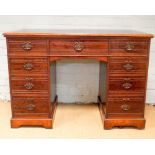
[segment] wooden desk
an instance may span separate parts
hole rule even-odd
[[[56,109],[57,97],[55,89],[56,78],[55,75],[56,61],[65,58],[82,58],[86,59],[91,58],[97,59],[100,63],[99,95],[98,97],[99,107],[105,129],[110,129],[115,126],[134,126],[142,130],[145,126],[144,112],[147,77],[149,57],[150,40],[154,35],[133,31],[101,30],[21,30],[23,31],[3,33],[7,40],[9,70],[10,88],[12,111],[11,127],[14,128],[22,126],[42,126],[46,128],[53,128],[54,114]],[[106,94],[102,93],[106,90]],[[103,117],[105,114],[105,120]]]

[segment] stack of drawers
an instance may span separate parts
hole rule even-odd
[[[51,120],[50,122],[51,114],[50,99],[49,95],[50,91],[49,82],[49,63],[47,55],[48,55],[47,40],[29,40],[25,39],[21,40],[8,39],[8,58],[9,62],[10,82],[10,86],[12,106],[12,119],[11,121],[12,127],[19,127],[21,123],[21,125],[40,125],[46,127],[51,127]],[[47,121],[40,121],[44,119]]]
[[[141,39],[111,39],[109,42],[109,66],[108,64],[109,72],[108,79],[109,79],[106,110],[105,128],[108,129],[112,128],[114,126],[127,126],[135,126],[139,128],[144,128],[145,124],[144,115],[144,109],[145,97],[146,85],[147,73],[148,63],[148,59],[149,41]],[[136,119],[140,119],[139,124],[133,122]]]

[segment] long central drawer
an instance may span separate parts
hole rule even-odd
[[[103,55],[108,53],[108,40],[51,40],[50,43],[50,54],[53,55]]]

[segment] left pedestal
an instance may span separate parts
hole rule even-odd
[[[10,85],[11,103],[12,111],[11,128],[15,128],[23,126],[41,126],[47,128],[53,128],[53,113],[55,106],[53,102],[55,95],[52,89],[52,94],[53,98],[51,98],[51,90],[50,67],[50,63],[48,55],[49,52],[48,47],[48,39],[32,38],[27,38],[22,37],[18,38],[7,38],[8,55],[9,77]],[[53,69],[55,69],[55,65],[53,65]],[[53,81],[52,85],[53,84],[55,86]],[[54,76],[56,75],[51,75]],[[52,88],[53,90],[53,85]]]

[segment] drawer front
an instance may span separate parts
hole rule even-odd
[[[122,97],[118,98],[119,97],[115,98],[109,98],[108,101],[106,109],[107,114],[108,113],[125,113],[123,114],[128,113],[144,113],[144,98],[142,97]]]
[[[130,77],[132,78],[126,77],[112,77],[111,79],[110,77],[109,86],[109,93],[118,93],[116,94],[123,93],[135,93],[136,91],[139,92],[145,92],[145,78],[141,77],[137,78],[139,77]]]
[[[48,54],[47,51],[48,53],[47,48],[47,44],[46,40],[13,40],[13,41],[11,40],[9,41],[8,42],[8,47],[9,55],[14,55],[18,56],[19,55],[28,56],[32,56],[47,55]]]
[[[112,39],[110,42],[109,48],[110,46],[110,51],[109,51],[111,55],[115,55],[116,53],[116,55],[120,54],[131,55],[135,55],[139,54],[137,55],[141,54],[146,55],[148,51],[149,43],[148,41],[144,40],[130,40],[126,39],[128,40],[116,39]]]
[[[13,74],[28,74],[26,75],[31,74],[29,75],[38,73],[41,74],[47,74],[48,72],[48,65],[47,61],[49,61],[45,58],[39,58],[35,59],[31,58],[30,59],[26,58],[23,59],[22,57],[21,59],[17,58],[14,59],[12,58],[9,59],[10,65],[10,73]]]
[[[16,92],[23,93],[21,92],[25,93],[40,92],[48,92],[48,81],[47,79],[43,79],[32,77],[21,77],[17,78],[12,78],[11,83],[11,84],[12,93],[18,93]]]
[[[47,98],[34,98],[18,97],[13,97],[12,100],[12,107],[13,113],[48,113],[49,111],[49,103]]]
[[[50,41],[50,54],[53,55],[103,55],[108,53],[108,41],[106,40],[98,41],[94,40],[90,41],[68,40],[54,40]]]
[[[110,58],[109,67],[109,73],[114,74],[129,74],[142,73],[145,77],[147,66],[147,58],[145,57],[112,57]]]

